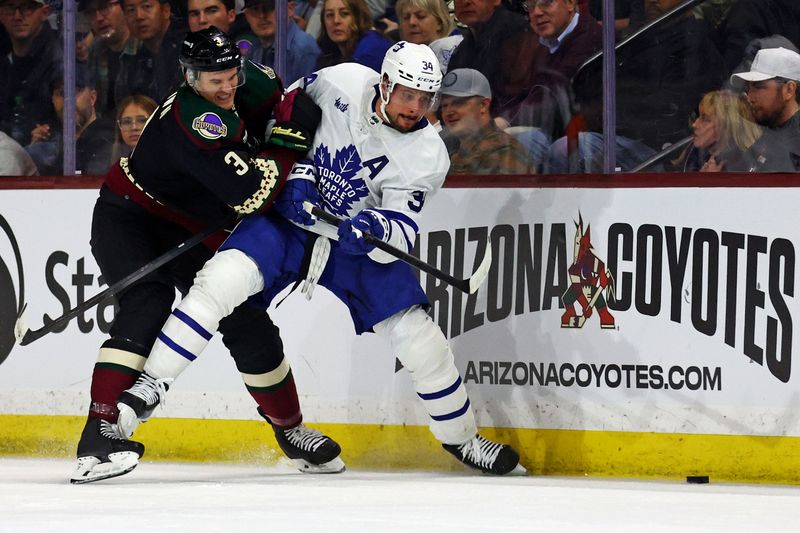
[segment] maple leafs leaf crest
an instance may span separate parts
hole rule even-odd
[[[341,216],[347,216],[353,204],[369,194],[364,180],[357,175],[362,168],[361,158],[355,146],[351,144],[341,149],[337,149],[332,159],[327,145],[319,144],[314,153],[314,163],[318,171],[319,187],[323,203],[328,211]]]

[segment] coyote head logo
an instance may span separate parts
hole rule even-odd
[[[579,220],[575,223],[576,229],[574,245],[574,263],[567,269],[570,283],[567,289],[561,297],[565,310],[561,318],[561,328],[582,328],[586,320],[590,318],[595,309],[600,318],[600,327],[604,329],[615,329],[615,320],[607,308],[607,300],[613,302],[615,297],[614,279],[602,260],[596,255],[592,247],[589,224],[584,231],[581,214],[579,212]],[[577,314],[574,305],[576,301],[580,304],[581,313]]]

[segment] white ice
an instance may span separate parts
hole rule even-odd
[[[596,532],[800,532],[800,487],[724,484],[691,485],[680,482],[632,481],[536,476],[498,478],[471,474],[350,471],[337,475],[303,475],[289,466],[210,465],[145,462],[127,476],[85,485],[70,485],[66,479],[73,465],[71,461],[16,458],[0,458],[0,532],[281,532],[509,532],[532,531],[568,533]]]

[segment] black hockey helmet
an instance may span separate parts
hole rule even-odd
[[[180,63],[191,86],[197,78],[197,72],[214,72],[226,70],[233,68],[242,68],[244,59],[236,43],[224,32],[213,26],[194,32],[189,32],[184,39],[179,58]]]

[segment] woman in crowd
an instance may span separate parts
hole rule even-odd
[[[317,41],[321,50],[317,63],[318,69],[346,62],[354,62],[362,64],[379,72],[384,55],[392,45],[391,41],[372,28],[372,21],[369,10],[363,0],[325,0],[321,13],[322,30]]]
[[[128,157],[136,145],[146,122],[157,106],[155,101],[145,95],[131,95],[121,100],[117,114],[117,132],[112,155],[112,163],[117,161],[122,157]]]
[[[399,24],[399,40],[404,40],[412,43],[429,45],[434,41],[449,36],[454,29],[455,25],[447,10],[444,0],[397,0],[395,8]]]
[[[685,171],[714,172],[718,171],[745,172],[754,170],[758,163],[759,149],[755,145],[763,133],[762,129],[756,124],[749,106],[742,95],[726,90],[708,92],[704,95],[698,107],[698,113],[691,124],[694,137],[692,145],[679,160],[679,167]]]

